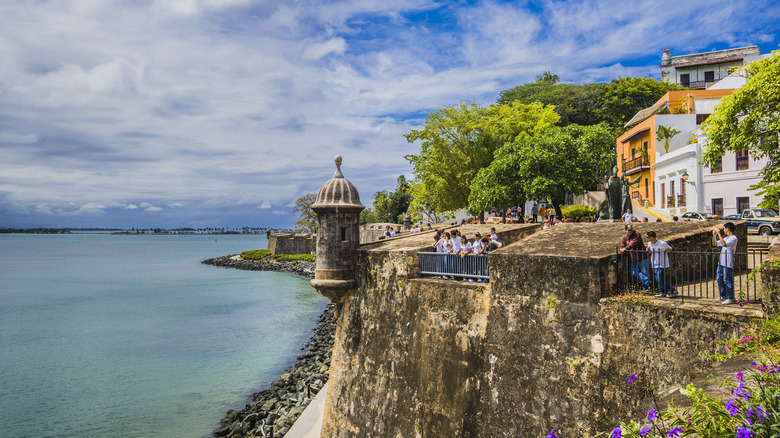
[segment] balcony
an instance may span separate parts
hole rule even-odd
[[[623,160],[623,171],[625,175],[629,175],[639,173],[645,170],[649,170],[650,168],[649,157],[640,156],[629,160]]]
[[[686,195],[682,194],[678,194],[680,195],[677,195],[677,206],[680,207],[685,207],[686,205]]]
[[[674,208],[675,206],[675,196],[671,195],[673,196],[667,196],[667,203],[666,207],[669,208]]]

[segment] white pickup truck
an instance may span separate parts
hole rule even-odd
[[[743,210],[742,213],[741,219],[747,221],[748,229],[748,233],[754,233],[767,236],[777,233],[780,233],[780,217],[774,210],[766,209],[751,208]]]

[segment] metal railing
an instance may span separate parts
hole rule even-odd
[[[630,171],[638,168],[640,169],[644,167],[649,167],[650,165],[648,157],[640,156],[627,160],[623,159],[623,168],[626,173]]]
[[[663,279],[669,284],[661,284],[654,274],[652,257],[662,257],[662,254],[643,251],[648,269],[642,273],[648,277],[649,287],[643,283],[644,279],[636,272],[641,270],[634,263],[628,251],[622,255],[617,247],[616,253],[617,277],[616,291],[646,291],[657,294],[667,287],[678,294],[683,300],[708,298],[715,299],[720,297],[717,275],[720,258],[720,250],[716,248],[710,249],[679,249],[668,252],[669,267],[664,270]],[[733,255],[733,284],[735,299],[741,299],[754,303],[759,301],[761,284],[760,275],[750,275],[751,270],[761,265],[768,250],[764,248],[750,248],[745,251],[735,251]]]
[[[489,268],[487,255],[481,254],[480,255],[470,254],[463,257],[457,255],[432,252],[418,252],[419,260],[419,274],[428,275],[476,279],[485,280],[489,280]]]
[[[671,196],[667,196],[667,208],[673,208],[677,205],[675,205],[675,201],[676,199],[674,195],[669,195]]]
[[[677,206],[680,207],[685,207],[686,205],[686,195],[680,194],[678,194],[677,197]]]

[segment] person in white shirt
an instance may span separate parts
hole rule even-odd
[[[716,227],[713,231],[712,243],[721,249],[718,268],[717,269],[717,280],[722,304],[726,305],[735,303],[733,272],[734,253],[738,240],[737,236],[734,234],[736,228],[732,222],[727,222],[721,227]]]
[[[548,229],[552,227],[552,225],[550,225],[550,223],[549,219],[545,219],[544,222],[544,224],[542,228],[544,230]]]
[[[475,232],[475,241],[472,245],[472,254],[478,255],[483,253],[484,249],[484,247],[481,240],[482,238],[481,234],[477,232],[476,234]]]
[[[461,245],[459,253],[461,257],[465,257],[466,255],[471,253],[472,249],[472,245],[464,235],[463,234],[460,238],[461,242]]]
[[[491,232],[490,239],[494,241],[498,241],[498,238],[497,233],[495,227],[491,227],[490,232]]]
[[[451,238],[452,249],[451,253],[457,255],[459,255],[461,249],[462,243],[462,242],[457,230],[453,230],[452,233],[452,240]]]
[[[677,296],[676,289],[671,286],[666,278],[666,269],[670,267],[670,262],[668,253],[673,249],[667,242],[657,239],[655,231],[650,231],[645,234],[648,240],[647,249],[651,254],[651,264],[656,282],[659,288],[659,292],[655,297],[665,297],[669,298]]]
[[[626,210],[626,211],[622,216],[622,218],[623,222],[628,223],[632,223],[637,220],[637,217],[633,214],[631,209],[630,208]]]

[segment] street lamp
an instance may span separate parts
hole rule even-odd
[[[695,182],[691,181],[688,181],[689,177],[687,171],[684,171],[682,178],[685,182],[691,184],[695,187],[696,186]]]

